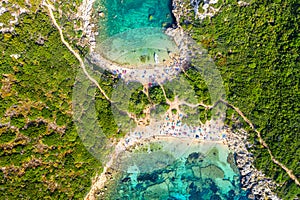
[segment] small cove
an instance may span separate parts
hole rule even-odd
[[[134,173],[126,170],[120,173],[120,179],[115,179],[111,184],[115,187],[108,187],[106,199],[130,199],[134,200],[145,199],[177,200],[192,199],[228,199],[241,200],[247,199],[247,192],[242,190],[240,186],[239,174],[233,161],[233,157],[226,146],[218,146],[218,148],[206,148],[204,142],[204,146],[195,149],[187,155],[178,157],[171,157],[170,160],[174,159],[175,161],[164,167],[159,169],[143,173]],[[176,51],[176,47],[172,39],[165,35],[163,31],[167,28],[172,26],[176,23],[172,14],[172,1],[168,0],[98,0],[94,6],[101,5],[106,8],[98,11],[104,15],[99,18],[99,34],[97,39],[99,52],[105,58],[121,65],[133,65],[137,67],[147,64],[155,64],[154,54],[158,54],[160,59],[167,59],[168,55],[170,51]],[[166,151],[157,153],[157,159],[146,155],[140,158],[144,164],[151,165],[151,169],[155,164],[153,161],[169,156],[170,152]],[[131,166],[127,166],[134,168],[135,164]]]
[[[96,51],[106,59],[107,59],[121,65],[129,65],[137,67],[148,65],[160,64],[170,59],[170,53],[178,52],[178,48],[173,39],[166,35],[163,31],[170,27],[175,26],[176,22],[171,10],[172,10],[172,0],[100,0],[95,3],[95,9],[106,7],[103,9],[99,9],[98,12],[100,16],[98,26],[99,34],[96,39],[97,41],[97,46]]]
[[[124,164],[117,166],[123,168],[113,180],[107,183],[108,191],[99,199],[119,199],[142,200],[220,200],[247,200],[247,192],[240,188],[239,172],[234,162],[234,154],[229,151],[227,147],[222,144],[212,142],[194,143],[188,148],[185,146],[190,142],[178,140],[167,140],[159,142],[151,146],[156,146],[156,150],[150,152],[129,154],[124,160]],[[161,163],[168,160],[172,162],[164,167],[159,167]],[[179,148],[172,150],[171,146],[179,146]],[[185,149],[183,155],[181,147]],[[162,148],[157,148],[159,145]],[[150,145],[149,143],[143,145]]]

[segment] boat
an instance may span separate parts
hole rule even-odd
[[[157,65],[159,62],[158,56],[155,52],[154,55],[154,60]]]

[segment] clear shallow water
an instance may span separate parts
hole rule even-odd
[[[163,30],[175,23],[171,10],[171,6],[172,2],[169,0],[98,0],[96,3],[96,8],[99,12],[101,6],[98,5],[104,5],[106,9],[100,10],[104,13],[104,17],[100,17],[99,26],[98,44],[96,50],[100,54],[105,58],[121,65],[142,66],[162,63],[170,59],[169,57],[169,53],[173,53],[178,51],[175,43],[170,37],[164,34]]]
[[[240,176],[237,169],[234,164],[232,155],[225,148],[210,148],[202,147],[194,149],[187,154],[178,155],[178,153],[165,150],[167,152],[156,152],[156,156],[147,156],[147,154],[130,158],[135,162],[130,161],[122,163],[125,170],[121,170],[117,177],[109,184],[105,195],[99,199],[122,200],[207,200],[230,199],[235,200],[240,200],[247,199],[247,192],[241,189],[239,180]],[[121,64],[130,64],[137,65],[154,63],[154,52],[160,58],[167,57],[168,51],[175,51],[172,43],[161,30],[171,25],[174,21],[170,10],[171,0],[97,0],[96,7],[100,4],[105,6],[105,10],[101,9],[105,16],[99,20],[99,35],[97,47],[102,56]],[[136,170],[141,165],[148,170]],[[161,164],[164,167],[154,167]],[[152,32],[148,28],[153,28]],[[170,160],[169,164],[166,160]]]
[[[174,22],[174,18],[171,11],[172,0],[98,0],[96,4],[100,4],[104,5],[106,9],[104,11],[105,17],[99,21],[100,27],[106,27],[102,30],[106,30],[100,34],[104,33],[109,37],[119,33],[134,29],[147,28],[151,27],[156,28],[165,28],[171,26]]]
[[[179,51],[176,45],[172,39],[168,35],[164,34],[162,30],[158,28],[142,28],[140,29],[135,29],[124,32],[113,36],[107,39],[98,46],[97,45],[96,51],[98,52],[105,58],[120,64],[133,66],[137,68],[141,68],[150,65],[154,65],[154,64],[158,66],[169,60],[170,60],[169,53],[178,53]],[[155,60],[155,55],[158,55],[157,60]]]
[[[157,157],[155,160],[153,156],[147,156],[147,153],[140,155],[141,162],[150,164],[153,169],[146,172],[140,172],[139,167],[144,167],[136,161],[132,162],[132,166],[126,165],[127,171],[120,172],[119,176],[115,180],[108,184],[108,192],[105,197],[100,199],[111,199],[115,200],[119,199],[142,200],[218,200],[222,199],[231,200],[247,200],[247,191],[242,190],[240,186],[239,173],[235,165],[233,154],[228,151],[227,147],[219,144],[214,145],[201,143],[201,147],[195,146],[191,149],[186,149],[186,153],[182,154],[180,157],[176,156],[176,151],[172,152],[165,152],[165,155],[173,156],[173,158],[178,157],[175,161],[168,165],[158,169],[155,165],[159,165],[164,157],[163,151],[156,152]],[[129,161],[133,156],[132,155],[128,157]],[[200,151],[194,151],[195,147]]]

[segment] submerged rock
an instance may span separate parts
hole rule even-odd
[[[190,154],[187,159],[187,164],[193,164],[198,163],[198,164],[202,162],[203,161],[205,157],[202,153],[198,152],[193,152],[195,153]]]
[[[208,178],[214,179],[219,178],[223,179],[224,177],[224,172],[218,167],[214,165],[212,165],[202,168],[201,169],[201,174],[203,179]]]
[[[226,199],[230,198],[236,200],[240,197],[244,197],[247,199],[245,191],[241,190],[238,184],[231,182],[235,177],[230,177],[230,180],[224,180],[225,173],[220,166],[213,164],[201,166],[201,163],[217,162],[209,159],[218,155],[217,150],[213,148],[210,152],[213,155],[205,157],[202,153],[196,152],[190,154],[183,158],[178,160],[164,168],[150,172],[137,174],[135,181],[131,178],[134,175],[129,175],[124,172],[124,174],[120,180],[114,191],[110,191],[109,199],[127,199],[136,200],[140,199],[151,200],[156,200],[187,199],[192,200],[207,199],[211,200]],[[226,164],[218,161],[220,165]],[[229,169],[231,164],[227,163]],[[234,174],[234,176],[238,176],[238,174]],[[122,189],[122,193],[118,192]]]
[[[144,199],[158,200],[163,199],[168,199],[169,194],[168,185],[166,183],[162,183],[160,184],[154,185],[147,188],[143,195]]]
[[[230,152],[227,157],[227,161],[230,165],[230,166],[234,171],[234,172],[238,174],[239,172],[238,168],[236,166],[235,157],[234,153]]]
[[[138,181],[149,181],[154,182],[158,179],[158,175],[155,173],[150,174],[144,173],[146,174],[139,175],[137,178]]]

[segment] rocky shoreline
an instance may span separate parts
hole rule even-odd
[[[90,52],[93,52],[94,49],[96,44],[96,40],[95,39],[98,34],[98,31],[94,28],[96,27],[96,23],[92,20],[93,12],[93,6],[95,2],[95,0],[83,0],[82,4],[79,6],[77,14],[77,18],[82,20],[81,29],[83,31],[83,35],[86,37],[90,47]]]
[[[252,146],[247,140],[247,135],[246,131],[242,130],[235,130],[233,131],[228,128],[226,129],[227,135],[226,142],[228,146],[235,154],[235,161],[241,175],[241,182],[242,188],[250,191],[249,198],[252,199],[264,199],[266,198],[275,200],[280,199],[272,192],[278,185],[271,179],[266,177],[262,172],[257,170],[253,165],[254,159],[253,154],[248,151],[248,148]],[[95,39],[98,34],[97,30],[95,29],[96,25],[91,16],[94,14],[93,7],[95,0],[84,0],[82,4],[79,8],[78,17],[82,19],[84,23],[82,28],[89,41],[90,45],[90,52],[93,52],[96,46],[96,41]],[[181,17],[185,16],[189,13],[194,11],[200,20],[206,17],[211,17],[219,11],[219,9],[212,10],[214,11],[210,13],[208,8],[210,4],[215,4],[215,1],[208,1],[203,5],[207,8],[204,13],[200,16],[198,12],[195,12],[199,3],[198,1],[192,1],[194,8],[188,9],[189,4],[180,0],[173,0],[173,13],[175,17],[177,22],[180,22]],[[179,23],[177,25],[177,29],[182,30]]]
[[[252,199],[269,199],[276,200],[280,199],[272,191],[278,186],[272,179],[268,178],[260,171],[255,168],[253,164],[254,160],[253,154],[248,151],[251,146],[247,139],[247,132],[243,130],[237,130],[233,131],[228,128],[226,129],[227,134],[226,141],[229,149],[235,152],[235,161],[241,175],[241,182],[242,188],[250,191],[249,198]],[[188,14],[191,10],[187,8],[189,5],[181,0],[173,0],[173,13],[175,17],[177,22],[180,22],[180,17]],[[213,4],[217,2],[213,1],[207,1],[208,4],[212,3]],[[178,28],[181,29],[180,24],[177,24]],[[191,0],[190,4],[196,1],[195,0]],[[208,14],[207,17],[211,17],[212,15]],[[193,10],[194,12],[195,5]]]
[[[271,192],[278,186],[272,179],[266,177],[263,173],[255,168],[253,164],[254,160],[253,154],[247,150],[253,145],[248,142],[247,138],[248,133],[242,129],[238,130],[234,130],[226,129],[227,137],[226,139],[229,149],[235,152],[235,161],[241,175],[241,182],[242,188],[250,191],[251,193],[249,196],[250,199],[266,199],[279,200],[275,193]]]
[[[118,178],[111,179],[111,175],[107,173],[108,181],[98,194],[102,197],[118,195],[132,195],[134,192],[138,196],[142,196],[146,199],[157,199],[156,196],[159,192],[165,195],[163,199],[168,199],[174,195],[175,190],[181,195],[182,199],[198,199],[205,196],[213,199],[217,199],[236,196],[241,196],[246,197],[248,191],[241,190],[239,186],[239,176],[233,175],[238,173],[237,167],[233,164],[231,168],[221,163],[226,163],[226,159],[233,160],[233,154],[229,152],[228,148],[221,141],[217,143],[213,142],[204,141],[178,140],[178,138],[173,138],[169,137],[161,140],[157,139],[146,140],[141,143],[137,149],[141,147],[146,150],[147,145],[154,144],[161,144],[162,152],[169,152],[173,155],[178,158],[172,161],[168,165],[161,168],[156,165],[147,165],[152,167],[144,173],[122,170],[113,174],[113,176]],[[184,150],[184,154],[176,153],[169,150],[175,147],[178,152],[178,148],[185,148],[186,144],[191,144],[190,148]],[[122,193],[116,194],[119,190],[123,190]],[[183,186],[177,187],[178,182]],[[222,185],[227,187],[217,187]],[[145,153],[147,157],[150,155]],[[134,179],[137,175],[137,180]],[[127,165],[122,164],[123,167]],[[155,170],[153,166],[157,167]],[[143,188],[141,191],[139,187]],[[133,158],[131,156],[127,158]],[[160,163],[163,161],[157,161]],[[149,178],[154,177],[153,179]]]

